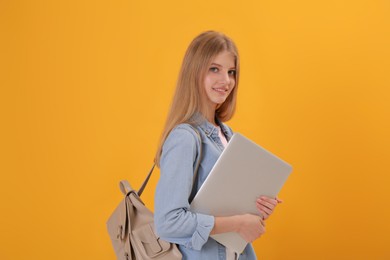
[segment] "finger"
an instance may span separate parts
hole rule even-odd
[[[259,220],[261,224],[261,226],[265,227],[264,216],[264,214],[262,218],[260,215]]]
[[[268,200],[261,199],[257,199],[259,200],[255,201],[271,209],[275,208],[277,206],[278,202],[276,200],[272,199],[266,199]]]
[[[270,215],[271,214],[263,210],[258,208],[260,215],[262,219],[263,220],[267,220],[269,217]]]
[[[271,213],[273,212],[275,207],[273,206],[267,206],[263,204],[259,203],[256,203],[256,205],[258,209],[266,211],[267,213]]]
[[[260,209],[259,212],[260,210],[260,214],[264,216],[264,219],[266,219],[273,213],[268,210],[266,210]]]
[[[268,208],[272,210],[276,207],[277,203],[275,204],[270,203],[262,200],[258,200],[256,203],[263,206]]]
[[[277,198],[275,198],[278,203],[283,203],[283,200],[280,199],[276,197]]]
[[[270,214],[266,214],[268,213],[262,210],[259,210],[260,217],[263,221],[264,220],[268,219],[269,215]]]
[[[272,214],[273,210],[274,209],[270,209],[259,203],[256,203],[256,206],[260,212],[261,213],[263,214],[264,213],[268,215]]]
[[[261,205],[257,205],[257,207],[261,214],[267,215],[267,217],[273,213],[273,209],[270,209]]]
[[[259,201],[263,201],[271,204],[276,206],[278,203],[278,202],[277,198],[270,198],[265,196],[261,196],[258,200]]]
[[[260,212],[263,217],[263,221],[267,220],[269,217],[269,215],[268,214],[264,212]]]
[[[262,234],[265,233],[265,222],[263,221],[262,225],[259,226],[258,229]]]

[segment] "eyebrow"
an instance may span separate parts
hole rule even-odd
[[[223,67],[223,66],[219,64],[215,63],[211,63],[211,65],[215,65],[216,66],[224,68]],[[234,67],[228,68],[231,69],[236,69],[235,65]]]

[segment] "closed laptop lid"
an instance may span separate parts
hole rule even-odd
[[[191,204],[191,210],[195,212],[216,216],[227,216],[250,213],[256,215],[260,215],[256,205],[256,199],[260,196],[276,197],[292,170],[290,165],[276,156],[239,133],[235,133],[213,167],[210,173],[196,195]],[[239,253],[243,251],[247,243],[241,237],[238,233],[226,233],[211,236],[216,240],[227,247]]]

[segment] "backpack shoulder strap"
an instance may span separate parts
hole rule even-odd
[[[155,163],[154,163],[147,176],[140,188],[137,193],[139,197],[140,195],[141,197],[141,195],[147,184],[151,176],[156,165]]]

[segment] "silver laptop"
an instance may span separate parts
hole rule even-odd
[[[224,150],[212,169],[210,173],[193,200],[191,204],[191,210],[195,212],[216,216],[226,216],[249,213],[259,215],[260,214],[256,206],[256,200],[259,196],[263,195],[274,198],[276,197],[292,170],[290,165],[242,135],[238,133],[235,133]],[[238,233],[223,233],[225,234],[212,235],[212,238],[234,251],[240,253],[244,250],[247,243]]]

